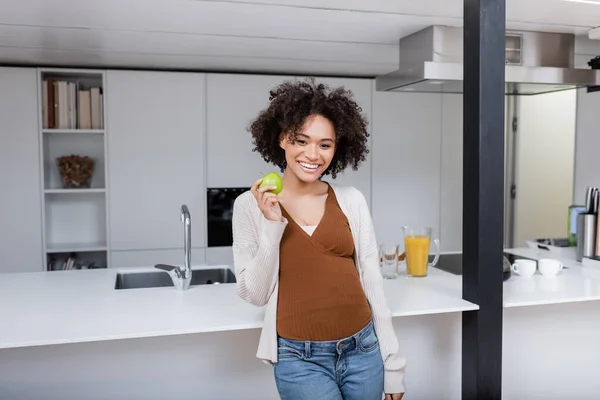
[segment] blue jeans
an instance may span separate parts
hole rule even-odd
[[[309,342],[289,340],[279,337],[278,342],[278,361],[274,367],[275,382],[280,396],[282,400],[381,400],[383,396],[384,375],[383,364],[378,341],[371,321],[367,326],[353,336],[336,341],[320,342]]]

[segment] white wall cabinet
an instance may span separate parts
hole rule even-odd
[[[373,135],[373,99],[372,101],[374,87],[373,80],[363,79],[320,77],[316,80],[328,84],[331,88],[342,86],[353,92],[355,100],[361,108],[369,123],[367,127],[368,132]],[[362,192],[366,199],[368,204],[371,205],[372,179],[372,153],[369,153],[366,160],[359,167],[357,171],[352,170],[350,166],[344,173],[338,175],[335,180],[328,176],[324,178],[324,180],[342,185],[352,185]],[[372,151],[373,136],[370,136],[368,142],[369,151]]]
[[[183,259],[183,226],[179,218],[181,204],[188,204],[192,215],[193,264],[231,262],[230,248],[206,248],[206,187],[248,187],[263,173],[277,169],[252,151],[252,138],[246,127],[269,103],[269,90],[281,82],[300,77],[239,74],[218,74],[111,70],[101,72],[106,78],[105,102],[106,114],[105,129],[86,140],[85,150],[97,150],[106,166],[106,177],[102,166],[85,204],[99,204],[93,209],[104,209],[103,196],[107,199],[107,242],[104,246],[111,256],[111,267],[150,265],[156,262],[180,263]],[[332,182],[356,186],[364,194],[371,207],[379,241],[401,243],[401,225],[431,226],[444,251],[460,250],[462,239],[462,102],[460,96],[453,95],[375,92],[372,79],[317,77],[318,81],[351,89],[369,122],[369,155],[358,171],[348,170]],[[41,204],[44,189],[51,207],[59,195],[63,206],[75,195],[59,193],[54,181],[41,176],[40,154],[47,155],[40,144],[38,98],[40,94],[36,69],[2,68],[0,82],[5,89],[0,94],[1,131],[0,162],[4,170],[19,171],[18,175],[0,174],[5,193],[1,198],[2,269],[44,270],[42,235],[45,224]],[[593,132],[592,108],[597,95],[581,95],[577,129]],[[584,186],[593,179],[582,176],[587,170],[577,167],[575,186]],[[584,144],[586,136],[578,132],[578,152],[594,147]],[[52,133],[52,143],[58,143],[73,133]],[[14,209],[26,209],[27,213],[17,213]],[[104,151],[103,133],[106,137],[106,155]],[[19,141],[8,141],[18,134]],[[89,242],[94,238],[78,237]]]
[[[374,220],[379,242],[402,243],[401,225],[431,226],[434,236],[440,238],[441,252],[458,251],[462,249],[462,108],[462,96],[449,94],[411,94],[374,92],[374,107],[373,198]]]
[[[373,188],[372,192],[373,200],[372,212],[378,241],[399,244],[403,242],[401,226],[405,225],[431,227],[435,238],[440,236],[441,139],[442,121],[442,96],[438,94],[413,94],[378,92],[375,91],[373,97]]]
[[[260,111],[269,105],[269,91],[277,85],[288,80],[295,80],[303,77],[237,74],[207,74],[206,88],[207,166],[207,187],[212,188],[237,187],[248,187],[264,173],[272,171],[280,172],[274,165],[266,163],[257,152],[253,152],[252,136],[247,128]],[[368,130],[372,133],[372,81],[368,79],[359,79],[316,77],[316,81],[326,83],[332,87],[343,86],[352,91],[357,102],[361,107],[369,122]],[[371,203],[371,153],[357,171],[348,170],[333,180],[330,175],[323,179],[339,184],[356,186],[363,193],[369,204]],[[227,247],[206,248],[206,263],[211,264],[232,264],[231,248]],[[369,149],[373,148],[369,139]]]
[[[250,75],[231,74],[207,74],[207,187],[249,187],[260,176],[260,172],[279,171],[275,166],[266,163],[257,152],[253,152],[252,138],[247,129],[252,120],[269,104],[269,90],[284,81],[298,79],[299,77],[287,76]],[[367,79],[357,79],[317,77],[317,81],[326,83],[333,87],[342,86],[353,91],[356,99],[371,124],[372,121],[372,81]],[[371,159],[370,154],[358,171],[347,171],[333,180],[328,176],[326,180],[337,183],[355,185],[370,202],[371,180]]]
[[[180,219],[180,208],[183,203],[189,207],[192,219],[192,246],[198,248],[205,247],[205,193],[204,96],[205,74],[190,73],[128,71],[108,71],[107,76],[107,98],[109,143],[108,160],[110,215],[110,247],[112,252],[127,250],[141,251],[138,260],[146,260],[145,250],[183,249],[183,225]],[[136,264],[136,257],[128,256],[129,263]],[[156,262],[165,262],[157,257]]]
[[[40,150],[38,124],[37,99],[37,70],[32,68],[0,68],[0,187],[2,191],[0,198],[0,266],[0,272],[21,272],[42,271],[46,268],[43,259],[41,198],[41,171],[39,154]]]
[[[442,99],[442,133],[441,144],[442,148],[441,161],[441,190],[440,199],[441,203],[440,216],[440,243],[441,251],[462,251],[462,227],[463,157],[463,100],[462,95],[450,94],[443,94]]]
[[[293,80],[293,76],[243,75],[235,74],[207,74],[206,81],[207,177],[207,187],[212,188],[237,187],[249,187],[261,176],[261,172],[265,174],[271,171],[280,172],[274,165],[266,163],[257,152],[253,152],[252,136],[247,128],[260,111],[269,105],[269,89],[287,80]]]

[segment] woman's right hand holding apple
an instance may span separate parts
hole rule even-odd
[[[269,186],[267,185],[261,188],[257,187],[262,183],[262,179],[258,179],[252,186],[251,191],[256,199],[258,204],[258,206],[266,219],[276,222],[282,222],[282,212],[278,200],[277,195],[268,191],[276,189],[276,186]]]

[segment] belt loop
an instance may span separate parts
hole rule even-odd
[[[311,342],[307,341],[306,343],[305,341],[305,354],[306,358],[310,358],[312,357],[311,350]]]

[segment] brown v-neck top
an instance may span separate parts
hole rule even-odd
[[[360,331],[372,319],[371,310],[360,282],[354,259],[354,243],[348,220],[338,204],[334,190],[329,186],[324,215],[311,236],[295,222],[282,206],[282,214],[289,222],[285,229],[280,244],[280,257],[279,290],[277,312],[277,330],[279,336],[293,340],[318,341],[330,341],[348,337]]]

